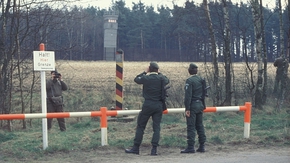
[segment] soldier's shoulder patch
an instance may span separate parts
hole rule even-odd
[[[187,82],[185,85],[185,90],[187,90],[189,85]]]

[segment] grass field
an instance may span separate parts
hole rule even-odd
[[[81,102],[87,97],[94,97],[96,98],[88,103],[88,107],[92,106],[94,100],[97,107],[103,106],[110,107],[115,106],[116,62],[60,62],[56,68],[63,74],[64,78],[70,87],[70,91],[67,92],[67,98],[73,97],[77,94],[81,94],[82,99],[72,105],[73,106],[85,107],[85,110],[91,110]],[[188,76],[189,76],[187,70],[189,63],[183,62],[160,62],[159,64],[161,72],[167,76],[170,80],[170,84],[168,103],[169,107],[182,107],[183,103],[183,91],[184,83]],[[123,67],[123,81],[124,107],[131,109],[136,109],[140,108],[140,101],[142,101],[141,91],[141,87],[132,81],[136,75],[144,71],[149,66],[149,62],[124,62]],[[243,105],[246,100],[252,102],[255,90],[251,90],[252,85],[249,71],[246,67],[245,63],[234,63],[233,66],[234,73],[233,74],[233,101],[232,105]],[[211,68],[210,64],[196,63],[199,67],[199,75],[203,76],[206,80],[208,85],[213,85],[212,80]],[[275,72],[275,68],[272,63],[269,63],[268,67],[268,84],[269,88],[268,92],[272,92],[274,83]],[[219,64],[220,74],[220,85],[224,91],[225,81],[225,74],[223,64]],[[253,72],[253,81],[256,82],[257,73],[256,64],[254,63],[249,65]],[[213,97],[213,92],[209,91],[210,98],[207,99],[207,103],[210,107],[212,104],[211,98]],[[67,101],[75,101],[70,99]],[[78,105],[79,102],[82,105]]]
[[[56,120],[53,121],[54,125],[52,130],[48,134],[49,148],[43,151],[42,146],[41,119],[34,119],[28,124],[27,129],[22,129],[22,120],[13,120],[13,131],[9,132],[5,130],[5,122],[2,121],[3,128],[0,131],[0,160],[9,162],[20,161],[29,162],[32,160],[42,160],[45,156],[57,154],[63,154],[75,151],[89,151],[101,149],[101,138],[100,123],[98,118],[83,117],[83,118],[66,118],[67,132],[60,132]],[[265,146],[284,146],[289,147],[290,133],[290,112],[289,101],[285,101],[285,105],[280,112],[276,112],[273,98],[270,94],[267,103],[263,110],[258,110],[253,108],[251,125],[250,138],[248,139],[243,138],[243,133],[244,125],[242,112],[204,113],[207,146],[217,146],[222,149],[228,146],[244,144],[253,144]],[[57,69],[62,75],[64,81],[69,85],[69,90],[64,93],[65,103],[65,111],[71,112],[80,111],[89,111],[98,110],[103,106],[110,108],[115,106],[115,88],[116,62],[90,62],[56,61]],[[170,79],[170,87],[168,102],[168,108],[183,107],[183,87],[188,74],[187,70],[189,63],[181,62],[159,62],[160,71]],[[133,82],[134,77],[145,70],[149,66],[149,62],[124,62],[123,66],[124,84],[123,88],[124,98],[123,108],[132,109],[140,109],[142,104],[142,87]],[[160,145],[163,147],[186,147],[186,127],[184,114],[180,114],[168,115],[163,115]],[[120,120],[116,122],[108,122],[108,142],[111,147],[120,148],[124,148],[132,145],[136,124],[136,119],[132,122],[124,122]],[[238,88],[239,94],[238,99],[233,100],[233,104],[242,105],[246,102],[251,102],[251,96],[247,90],[248,80],[247,70],[243,63],[236,63],[233,68],[235,73],[235,83]],[[211,67],[198,62],[199,74],[208,78],[210,84],[210,74],[207,70]],[[36,91],[34,98],[33,112],[41,112],[40,97],[40,91]],[[150,146],[151,134],[151,121],[150,121],[144,135],[143,146]],[[269,63],[269,85],[273,85],[273,81],[275,73],[275,68]],[[13,113],[19,113],[19,106],[13,109]],[[207,105],[211,107],[211,98],[207,98]],[[36,85],[36,90],[40,87],[39,79]],[[256,72],[254,63],[252,65],[254,72]],[[220,65],[221,70],[224,65]],[[45,73],[49,77],[50,73]]]
[[[102,106],[111,107],[115,106],[116,69],[116,62],[112,62],[94,61],[90,62],[86,61],[82,62],[78,61],[59,61],[55,63],[57,69],[62,75],[64,81],[68,84],[69,90],[63,94],[65,94],[67,108],[71,111],[75,111],[94,110],[98,109]],[[189,62],[159,62],[160,71],[170,79],[170,84],[168,103],[169,107],[182,107],[183,103],[183,89],[185,80],[189,76],[187,70]],[[130,109],[139,109],[142,102],[142,87],[133,81],[136,75],[142,72],[149,66],[149,62],[123,62],[123,92],[124,96],[123,107]],[[253,72],[254,83],[251,83],[250,75],[249,71],[246,67],[245,63],[234,63],[233,66],[233,95],[233,100],[232,105],[243,105],[246,100],[252,102],[255,90],[251,90],[253,84],[255,84],[257,75],[256,62],[249,65]],[[213,85],[212,80],[211,68],[210,64],[198,63],[199,69],[199,74],[205,78],[208,85]],[[275,68],[272,63],[268,63],[268,92],[272,92],[274,83],[275,72]],[[224,91],[225,79],[224,64],[219,64],[220,74],[220,86]],[[35,101],[39,101],[40,80],[36,85]],[[213,92],[209,91],[210,98],[207,99],[207,103],[210,107],[212,104]],[[46,74],[48,78],[51,74],[47,72]],[[32,81],[26,80],[29,84]],[[39,106],[35,106],[34,108],[39,108]],[[221,96],[225,96],[223,92]]]

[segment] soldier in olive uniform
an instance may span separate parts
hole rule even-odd
[[[51,99],[51,97],[63,96],[62,95],[62,91],[64,91],[68,89],[68,88],[65,82],[63,82],[61,78],[61,74],[56,71],[51,71],[51,78],[46,81],[47,100],[47,111],[48,113],[57,112],[63,112],[63,105],[55,105]],[[64,118],[57,118],[58,123],[61,131],[65,131],[66,129],[65,122]],[[47,121],[48,130],[50,130],[52,126],[52,118],[48,118]]]
[[[159,142],[160,136],[160,125],[162,117],[163,111],[161,98],[162,90],[162,79],[165,85],[169,84],[169,79],[158,71],[159,67],[156,62],[151,62],[149,66],[146,71],[136,76],[134,80],[137,84],[143,84],[143,96],[145,100],[142,106],[142,110],[140,112],[138,116],[137,122],[137,126],[134,141],[134,146],[130,149],[126,149],[125,152],[128,153],[139,154],[139,148],[142,142],[144,131],[146,127],[148,121],[150,117],[152,117],[153,123],[153,134],[151,142],[152,146],[151,155],[157,155],[157,147]]]
[[[205,152],[204,144],[206,140],[206,137],[203,124],[203,111],[205,107],[202,102],[203,90],[203,79],[199,76],[197,74],[197,69],[198,67],[193,63],[191,63],[188,69],[188,71],[191,76],[186,80],[185,89],[185,95],[184,99],[185,109],[187,128],[187,143],[188,145],[186,149],[181,151],[181,153],[195,153],[194,144],[195,146],[195,130],[197,131],[199,143],[199,147],[196,152]]]
[[[273,93],[276,94],[278,91],[279,93],[282,87],[283,89],[283,84],[282,82],[285,77],[287,77],[287,75],[289,64],[287,59],[285,58],[280,57],[276,59],[273,64],[276,68],[277,67],[275,80],[274,89]]]

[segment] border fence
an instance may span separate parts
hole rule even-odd
[[[139,110],[108,110],[107,107],[102,107],[101,106],[100,111],[82,112],[75,112],[47,113],[43,113],[21,114],[0,114],[0,120],[24,119],[50,118],[61,118],[82,117],[100,117],[101,137],[101,145],[103,146],[108,145],[107,133],[108,121],[108,116],[134,115],[136,115],[141,111]],[[251,110],[252,106],[250,102],[246,102],[244,106],[234,106],[212,107],[208,107],[203,111],[206,112],[218,112],[239,111],[244,112],[244,138],[249,138],[250,134],[251,112]],[[163,115],[164,114],[184,113],[185,109],[183,108],[168,108],[167,110],[163,111]]]

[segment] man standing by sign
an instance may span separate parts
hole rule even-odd
[[[47,100],[47,111],[48,113],[55,112],[63,112],[63,102],[62,91],[64,91],[68,89],[68,88],[65,82],[63,82],[61,78],[61,74],[56,71],[51,71],[51,78],[46,81]],[[58,123],[61,131],[65,131],[66,129],[65,122],[64,118],[57,118]],[[47,124],[48,130],[50,130],[52,126],[52,118],[49,118]]]

